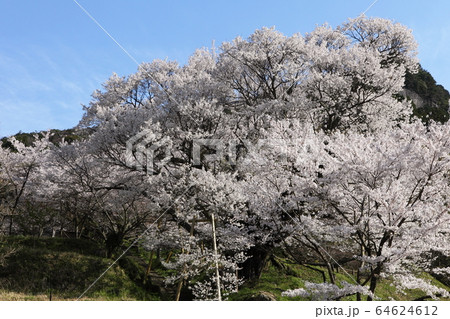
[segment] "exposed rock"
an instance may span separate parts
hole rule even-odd
[[[248,297],[243,300],[250,301],[276,301],[276,299],[275,295],[269,292],[263,291],[261,291]]]

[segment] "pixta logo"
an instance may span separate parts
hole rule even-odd
[[[294,140],[272,139],[260,139],[255,143],[249,140],[235,140],[233,139],[225,141],[220,139],[192,139],[190,154],[186,154],[173,145],[170,138],[160,136],[153,131],[148,129],[140,132],[131,138],[126,143],[126,165],[138,171],[144,171],[150,175],[156,174],[166,165],[170,162],[172,157],[190,158],[190,162],[184,162],[196,166],[208,165],[212,163],[225,163],[229,165],[236,165],[239,158],[243,158],[241,154],[252,154],[252,157],[264,157],[271,153],[270,159],[279,162],[287,162],[289,145],[292,147],[292,143],[296,144],[300,141]]]
[[[127,166],[139,171],[144,171],[151,176],[161,169],[170,159],[172,145],[169,138],[159,137],[152,130],[147,129],[140,132],[129,139],[126,143],[126,152],[125,157]]]

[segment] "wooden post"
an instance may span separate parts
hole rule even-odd
[[[216,279],[218,295],[218,300],[222,302],[221,293],[220,278],[218,262],[217,243],[216,239],[215,224],[214,214],[211,214],[212,231],[213,237],[213,242],[214,254],[216,273]],[[211,222],[207,219],[199,219],[193,218],[193,219],[189,221],[191,222],[190,235],[193,236],[194,234],[194,228],[196,223],[201,222]],[[181,290],[180,286],[181,287],[183,283],[183,279],[179,284],[179,290]],[[201,242],[201,246],[200,246],[203,253],[204,248],[203,246],[203,242]],[[177,291],[177,295],[178,297],[178,293]]]
[[[182,276],[181,277],[177,288],[175,301],[179,301],[181,293],[181,290],[184,283],[184,278],[186,270],[186,264],[184,264],[182,272]],[[184,254],[184,250],[182,247],[182,254]]]
[[[217,249],[216,238],[215,227],[214,214],[211,214],[212,224],[213,239],[214,253],[215,264],[216,272],[217,291],[218,293],[218,301],[221,301],[221,294],[220,279],[218,263],[218,258]]]
[[[179,301],[181,293],[181,291],[183,284],[184,279],[182,278],[181,278],[177,288],[176,294],[176,298],[175,301]]]
[[[170,251],[167,257],[165,262],[168,263],[169,262],[171,257],[173,253],[174,252]]]
[[[190,229],[190,236],[192,237],[194,234],[194,229],[196,221],[196,220],[195,216],[191,221],[192,223]]]
[[[151,270],[151,269],[153,258],[154,251],[152,249],[150,256],[150,257],[146,271],[144,278],[144,285],[147,281],[148,277]]]

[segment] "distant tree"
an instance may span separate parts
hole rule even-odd
[[[11,143],[11,148],[0,147],[0,178],[3,182],[2,191],[3,198],[2,199],[4,209],[6,208],[9,221],[9,233],[12,234],[15,216],[20,213],[20,205],[26,201],[26,198],[30,198],[37,194],[38,189],[37,185],[40,185],[40,178],[45,167],[50,149],[49,134],[46,134],[43,138],[39,139],[36,135],[34,144],[30,146],[26,146],[13,137],[8,139],[8,142]]]
[[[143,231],[146,224],[154,214],[155,206],[144,194],[149,188],[142,179],[146,176],[137,176],[128,171],[120,170],[104,161],[100,161],[87,151],[84,145],[71,145],[65,144],[54,152],[52,157],[53,169],[47,176],[55,182],[56,187],[51,196],[56,203],[64,208],[64,215],[71,222],[67,226],[78,238],[85,229],[84,236],[94,239],[100,239],[104,241],[108,256],[112,256],[122,245],[125,240],[135,235],[135,231]]]

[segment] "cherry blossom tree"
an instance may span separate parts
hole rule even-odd
[[[371,293],[376,295],[376,287],[381,278],[392,278],[399,288],[422,289],[432,296],[447,295],[446,291],[433,286],[419,277],[424,272],[446,273],[448,268],[434,270],[433,261],[439,255],[449,256],[449,202],[448,193],[450,185],[448,177],[450,169],[449,124],[441,125],[435,124],[427,128],[419,122],[410,124],[404,123],[399,127],[368,134],[357,132],[337,132],[331,135],[311,134],[297,145],[283,146],[276,145],[262,153],[258,174],[268,171],[270,166],[276,175],[286,177],[278,182],[275,178],[269,181],[283,192],[276,198],[278,209],[285,212],[296,225],[291,235],[285,240],[291,245],[304,245],[315,252],[327,265],[330,276],[331,284],[335,284],[332,274],[333,269],[331,264],[341,260],[340,255],[353,256],[347,261],[357,261],[359,265],[354,284],[367,287]],[[307,135],[304,125],[290,126],[285,125],[273,130],[271,134],[274,138]],[[274,157],[279,157],[284,151],[286,160],[279,164]]]
[[[190,233],[192,218],[208,218],[212,211],[225,221],[218,230],[231,233],[228,237],[244,245],[234,250],[245,249],[251,257],[244,263],[242,273],[247,278],[258,277],[273,248],[283,242],[294,229],[283,209],[297,177],[288,170],[271,168],[267,162],[257,172],[252,166],[258,167],[260,154],[252,154],[251,147],[257,145],[271,149],[271,145],[264,146],[264,138],[273,140],[272,131],[278,129],[289,131],[289,127],[311,122],[304,138],[314,140],[322,138],[320,131],[374,132],[395,127],[399,122],[409,120],[410,106],[395,99],[392,95],[401,89],[406,68],[413,72],[416,65],[414,40],[409,30],[388,20],[363,18],[352,20],[335,29],[323,26],[304,36],[298,34],[288,37],[272,29],[259,29],[247,39],[238,38],[221,46],[220,51],[198,50],[184,67],[170,61],[157,61],[142,64],[136,73],[126,77],[113,76],[106,82],[102,91],[96,91],[81,123],[96,130],[85,144],[95,166],[107,167],[108,173],[120,176],[124,183],[139,192],[137,185],[146,185],[143,194],[178,226]],[[152,166],[140,149],[127,150],[127,143],[137,136],[144,138],[139,147],[151,147]],[[217,154],[218,149],[227,149],[222,159],[211,160],[211,155]],[[310,162],[303,164],[317,171],[317,159],[310,158]],[[130,160],[138,165],[141,171],[128,165]],[[243,190],[238,197],[231,189]],[[284,133],[280,130],[279,139],[285,139]],[[277,160],[275,153],[270,160]],[[316,148],[328,154],[316,144]]]
[[[311,65],[305,87],[308,98],[312,103],[309,108],[314,120],[326,130],[345,129],[371,130],[384,129],[397,120],[408,119],[411,113],[411,107],[407,104],[398,101],[392,96],[401,91],[404,84],[405,71],[416,72],[417,68],[416,49],[417,45],[410,31],[405,26],[381,18],[369,19],[360,17],[352,19],[335,29],[325,25],[306,35],[306,39]]]
[[[42,137],[34,136],[35,140],[33,146],[26,146],[13,137],[9,138],[10,147],[6,147],[0,146],[0,180],[2,180],[2,195],[4,196],[2,206],[7,212],[6,216],[2,216],[2,218],[9,217],[9,234],[12,234],[15,218],[20,215],[21,205],[23,205],[33,197],[34,199],[38,198],[38,191],[44,183],[43,178],[44,172],[48,162],[47,160],[50,152],[49,132]]]
[[[136,232],[142,232],[145,228],[147,223],[152,221],[157,210],[156,204],[145,195],[150,189],[142,179],[142,175],[121,169],[116,165],[110,163],[88,149],[88,144],[83,143],[79,144],[65,145],[54,151],[52,160],[54,167],[50,175],[52,179],[57,180],[58,188],[55,192],[54,197],[59,199],[60,203],[71,209],[67,217],[70,221],[76,236],[80,237],[84,228],[87,232],[84,236],[95,238],[101,238],[105,243],[107,250],[107,255],[111,256],[123,244],[124,240],[134,236]]]

